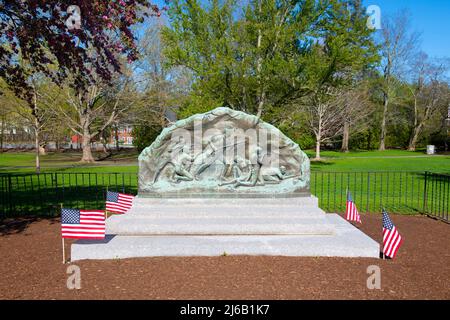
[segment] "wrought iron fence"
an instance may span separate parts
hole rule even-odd
[[[320,207],[327,212],[345,212],[346,191],[349,190],[360,212],[380,212],[383,207],[389,212],[398,213],[425,213],[448,221],[450,182],[450,176],[421,172],[332,172],[312,171],[311,176],[311,193],[318,197]],[[0,217],[9,217],[27,215],[44,215],[49,216],[59,214],[59,207],[62,202],[63,206],[84,209],[104,209],[106,189],[127,193],[137,194],[137,175],[133,173],[79,173],[59,172],[57,173],[25,174],[12,174],[0,175]]]
[[[106,190],[116,191],[133,194],[137,194],[137,177],[135,173],[65,173],[17,174],[0,175],[0,215],[7,216],[36,215],[43,215],[50,216],[59,214],[60,203],[68,207],[84,209],[102,209],[105,205],[105,198]]]
[[[449,221],[450,185],[450,175],[444,174],[440,174],[425,172],[424,193],[423,213],[448,222]]]
[[[344,212],[346,203],[346,191],[349,190],[360,212],[364,212],[368,213],[379,212],[384,208],[389,212],[402,213],[422,213],[423,204],[425,173],[421,172],[398,171],[374,172],[324,172],[318,171],[311,173],[311,192],[319,198],[319,204],[322,209],[328,212]]]

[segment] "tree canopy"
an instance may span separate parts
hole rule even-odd
[[[120,56],[126,56],[129,61],[137,60],[137,51],[131,27],[149,14],[160,14],[157,6],[151,4],[146,0],[75,0],[68,2],[56,0],[2,0],[0,4],[0,74],[17,95],[31,101],[32,95],[29,81],[30,72],[21,65],[20,60],[26,60],[31,68],[32,72],[41,72],[59,84],[69,75],[74,75],[73,86],[82,90],[94,81],[94,73],[104,80],[110,80],[114,72],[120,71]]]

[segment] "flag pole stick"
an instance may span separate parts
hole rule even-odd
[[[382,256],[383,260],[386,260],[385,252],[384,251],[384,247],[382,251]],[[384,239],[383,241],[383,248],[384,246]],[[384,209],[385,208],[382,208],[382,213]],[[382,224],[383,226],[383,222],[382,220]],[[383,227],[382,228],[383,230]]]
[[[107,218],[107,215],[106,202],[108,191],[108,184],[106,187],[106,193],[105,197],[106,195],[105,200],[105,222]]]
[[[61,263],[65,264],[66,261],[65,256],[65,239],[66,238],[62,237],[62,248],[63,262]],[[62,214],[63,205],[64,204],[60,203],[61,211]]]
[[[384,247],[383,249],[382,254],[382,259],[385,260],[386,260],[386,256],[384,251]],[[385,210],[385,209],[382,205],[382,212],[386,211]],[[384,245],[384,240],[383,242],[383,247]],[[383,222],[382,220],[382,224],[383,226]]]
[[[63,258],[63,262],[61,263],[65,264],[66,260],[65,262],[65,241],[63,237],[62,239],[62,248]]]

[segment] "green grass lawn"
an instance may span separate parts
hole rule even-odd
[[[426,171],[436,172],[450,173],[450,155],[439,155],[429,156],[422,152],[411,152],[400,150],[388,150],[383,152],[377,151],[353,151],[348,153],[344,153],[333,151],[322,151],[322,161],[311,161],[311,171],[329,171],[333,172],[340,171]],[[104,160],[91,164],[83,164],[78,161],[82,155],[78,152],[52,153],[41,157],[41,167],[43,172],[137,172],[137,151],[116,154]],[[35,155],[31,152],[23,152],[13,153],[7,152],[0,154],[0,172],[4,173],[11,172],[17,173],[22,172],[34,172]],[[310,150],[305,151],[311,159],[314,157],[314,152]]]
[[[382,206],[391,212],[402,213],[419,213],[424,207],[424,171],[450,173],[450,156],[446,155],[427,156],[425,153],[391,150],[383,152],[376,151],[343,153],[330,151],[323,151],[323,161],[311,161],[311,192],[319,198],[321,208],[329,212],[343,212],[345,208],[346,189],[350,190],[361,212],[379,212]],[[94,164],[79,164],[81,153],[53,153],[42,157],[42,175],[19,175],[1,179],[1,188],[5,189],[9,183],[13,192],[9,201],[13,201],[15,210],[22,213],[27,212],[39,214],[57,210],[56,205],[62,201],[68,207],[101,209],[104,205],[104,193],[107,189],[136,194],[137,190],[137,152],[129,152],[118,154]],[[34,153],[0,153],[0,173],[14,173],[18,174],[34,172]],[[431,185],[437,190],[436,199],[429,199],[430,205],[437,203],[440,208],[448,207],[450,179]],[[313,157],[313,151],[307,151],[309,156]]]
[[[137,161],[138,153],[135,151],[126,151],[111,156],[103,160],[88,164],[80,163],[81,156],[81,152],[48,153],[47,155],[41,156],[41,171],[44,172],[137,172]],[[0,154],[0,173],[31,173],[35,171],[35,154],[32,152],[6,152]],[[93,154],[97,158],[105,156],[101,154]]]
[[[368,151],[343,153],[334,151],[325,151],[321,153],[322,161],[311,161],[311,171],[330,171],[334,172],[339,171],[416,171],[421,172],[425,171],[445,173],[450,173],[450,155],[435,155],[429,156],[422,152],[412,152],[400,150],[388,150],[384,151]],[[305,151],[311,159],[314,157],[314,152],[310,150]]]

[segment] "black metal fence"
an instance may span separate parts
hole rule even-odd
[[[311,192],[319,198],[319,204],[322,209],[328,212],[336,212],[340,213],[345,211],[347,190],[349,190],[353,199],[357,206],[359,211],[368,213],[379,212],[384,208],[389,212],[402,213],[408,214],[421,213],[423,208],[424,186],[425,176],[425,172],[394,171],[378,172],[326,172],[319,171],[311,173]]]
[[[450,175],[444,174],[439,174],[427,172],[426,171],[424,181],[424,199],[423,208],[422,212],[426,214],[442,220],[449,221],[450,197]]]
[[[425,213],[448,221],[448,216],[450,197],[450,175],[420,172],[332,172],[312,171],[311,176],[311,192],[319,198],[319,204],[322,209],[328,212],[345,212],[346,191],[349,190],[360,212],[380,212],[383,207],[389,212],[410,214],[419,213]],[[84,209],[103,209],[105,204],[105,194],[107,189],[132,194],[137,194],[137,175],[133,173],[77,173],[60,172],[56,173],[26,174],[12,174],[0,175],[0,217],[10,217],[26,215],[58,215],[61,202],[64,206]]]
[[[67,207],[85,209],[102,209],[105,205],[106,190],[116,191],[124,193],[137,194],[137,175],[133,173],[65,173],[17,174],[0,175],[0,215],[6,216],[39,215],[51,216],[59,214],[60,203]]]

